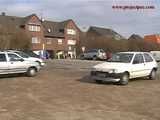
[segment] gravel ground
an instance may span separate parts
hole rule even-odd
[[[91,66],[102,62],[89,61],[73,60],[51,60],[47,62],[47,66],[40,71],[37,76],[32,78],[22,76],[16,76],[4,77],[0,78],[0,120],[160,120],[160,79],[159,75],[157,80],[138,79],[130,81],[127,86],[120,86],[108,83],[102,84],[101,85],[97,84],[88,77]]]

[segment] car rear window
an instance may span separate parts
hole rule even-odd
[[[0,62],[6,62],[7,61],[6,58],[5,54],[0,54]]]
[[[145,53],[144,54],[145,62],[152,62],[154,60],[152,58],[149,54]]]

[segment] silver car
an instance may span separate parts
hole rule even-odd
[[[82,54],[84,55],[81,55],[81,59],[86,59],[99,60],[97,59],[103,60],[107,58],[106,55],[105,51],[102,49],[93,49],[88,51]]]
[[[23,59],[16,54],[12,52],[5,52],[1,51],[0,54],[0,73],[1,75],[4,74],[22,73],[26,73],[26,75],[31,77],[36,75],[36,73],[40,70],[40,66],[37,62],[29,61]]]

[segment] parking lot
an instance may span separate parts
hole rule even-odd
[[[90,61],[72,60],[49,60],[46,67],[41,70],[36,77],[32,77],[16,76],[4,77],[0,78],[0,120],[160,120],[160,75],[157,80],[148,80],[145,78],[138,79],[130,81],[127,86],[121,86],[109,83],[101,84],[97,84],[88,77],[91,66],[92,66],[101,62]]]

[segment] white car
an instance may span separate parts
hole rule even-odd
[[[45,62],[41,59],[40,58],[32,57],[25,53],[21,51],[12,50],[8,50],[8,51],[16,53],[19,57],[23,58],[24,60],[33,61],[37,62],[41,67],[45,66]]]
[[[100,83],[103,81],[118,82],[122,85],[124,85],[128,84],[129,79],[141,77],[148,77],[151,79],[156,79],[156,74],[158,67],[157,63],[150,53],[146,52],[118,52],[120,53],[113,54],[113,56],[108,61],[101,64],[95,65],[92,69],[91,73],[91,77],[98,83]]]
[[[16,54],[12,52],[0,52],[0,73],[1,75],[4,74],[22,73],[26,73],[26,75],[31,77],[36,75],[36,74],[40,69],[40,67],[38,63],[33,61],[27,61],[20,57]]]

